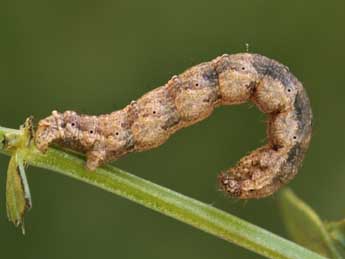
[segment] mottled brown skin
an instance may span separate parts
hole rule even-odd
[[[35,137],[37,147],[42,151],[46,151],[49,145],[53,143],[78,151],[86,153],[87,159],[86,167],[92,170],[109,161],[118,159],[130,152],[144,151],[161,145],[174,133],[178,130],[196,123],[210,116],[214,108],[221,105],[241,104],[250,100],[257,105],[260,110],[268,115],[267,129],[268,143],[242,158],[236,166],[220,174],[219,179],[220,188],[232,196],[243,199],[264,197],[270,195],[295,176],[310,142],[312,114],[308,97],[301,83],[289,72],[288,68],[273,60],[257,54],[242,53],[233,55],[224,55],[211,61],[194,66],[179,75],[175,76],[163,86],[157,88],[149,92],[136,101],[132,102],[123,109],[110,114],[97,116],[80,115],[71,111],[60,113],[55,111],[48,117],[39,122]]]

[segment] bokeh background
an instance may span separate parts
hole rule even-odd
[[[69,109],[91,114],[107,113],[123,107],[146,92],[164,83],[172,76],[195,64],[212,59],[224,53],[244,52],[248,43],[250,52],[260,53],[285,63],[304,84],[310,97],[314,114],[314,136],[302,169],[290,185],[298,195],[311,205],[324,219],[333,220],[343,218],[345,214],[344,106],[345,82],[344,64],[345,56],[345,0],[315,1],[235,0],[209,1],[201,0],[147,1],[35,0],[3,0],[0,4],[0,126],[18,127],[28,115],[34,115],[37,120],[46,116],[54,109],[61,111]],[[109,193],[50,171],[34,168],[27,170],[33,198],[33,208],[26,217],[26,233],[25,237],[7,221],[5,210],[5,174],[9,157],[0,156],[0,230],[1,258],[151,258],[199,258],[262,258],[255,254]],[[177,133],[164,145],[152,151],[130,155],[113,164],[134,174],[220,208],[280,235],[286,236],[279,213],[275,196],[266,199],[245,202],[228,199],[217,190],[216,176],[219,171],[233,165],[239,158],[265,141],[265,117],[252,105],[221,107],[207,120]]]

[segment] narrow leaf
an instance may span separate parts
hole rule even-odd
[[[19,171],[19,174],[21,181],[24,193],[24,195],[26,203],[26,207],[27,209],[31,209],[32,207],[32,202],[30,190],[26,175],[25,171],[24,162],[20,156],[18,154],[17,159]]]
[[[4,148],[4,144],[5,136],[3,135],[5,135],[2,131],[0,134],[0,149],[3,149]]]
[[[279,192],[278,197],[279,204],[284,222],[288,233],[294,241],[318,253],[331,258],[342,258],[341,253],[337,249],[333,241],[327,232],[323,223],[319,217],[312,208],[311,208],[294,194],[290,189],[287,188]]]
[[[329,233],[331,237],[336,243],[342,251],[345,256],[345,219],[344,219],[337,222],[333,222],[325,223],[326,225],[327,230]]]
[[[25,213],[31,206],[31,200],[30,193],[25,174],[23,162],[18,153],[14,153],[11,157],[9,164],[7,173],[6,192],[6,199],[7,215],[9,220],[16,226],[22,226],[23,235],[25,233],[24,228],[24,217]]]

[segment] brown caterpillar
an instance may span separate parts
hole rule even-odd
[[[242,53],[231,55],[224,55],[209,62],[202,63],[190,68],[181,74],[173,76],[166,84],[149,92],[136,101],[132,102],[123,109],[104,115],[97,116],[79,115],[71,110],[61,113],[53,110],[52,115],[39,122],[35,137],[36,146],[42,151],[46,151],[50,143],[56,143],[64,147],[86,153],[87,160],[86,167],[92,170],[109,161],[118,159],[130,152],[143,151],[157,147],[162,144],[174,133],[178,130],[196,123],[210,116],[214,108],[223,105],[241,104],[249,100],[256,104],[260,110],[268,115],[267,129],[268,143],[241,159],[236,166],[220,174],[218,178],[221,189],[233,196],[243,199],[264,197],[270,195],[295,176],[310,142],[312,128],[312,113],[308,97],[301,83],[289,72],[288,68],[278,62],[257,54]]]

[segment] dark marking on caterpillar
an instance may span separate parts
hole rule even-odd
[[[296,160],[298,159],[301,149],[300,144],[298,143],[296,144],[290,149],[288,153],[287,162],[292,164],[296,164],[297,161]]]
[[[79,115],[71,110],[61,113],[53,111],[52,115],[40,121],[35,134],[35,142],[39,150],[46,151],[49,145],[53,143],[78,151],[85,153],[87,158],[86,167],[92,170],[110,161],[115,160],[131,152],[138,152],[148,150],[161,145],[175,132],[198,122],[210,116],[215,108],[221,105],[231,105],[244,103],[250,100],[268,117],[267,128],[268,143],[252,152],[240,160],[236,166],[221,173],[218,177],[220,188],[231,196],[243,199],[264,197],[270,195],[292,179],[297,173],[309,145],[312,129],[312,113],[308,97],[302,85],[286,67],[278,62],[257,54],[242,53],[231,55],[224,55],[213,60],[191,67],[181,74],[174,76],[166,84],[147,93],[136,101],[132,102],[121,110],[98,116]]]
[[[269,59],[266,57],[259,55],[255,55],[253,65],[258,72],[259,73],[270,77],[273,79],[278,80],[282,82],[283,86],[288,87],[290,86],[293,80],[293,75],[288,73],[288,68],[285,66],[279,63],[274,60]]]
[[[218,76],[217,71],[213,68],[210,69],[204,72],[203,76],[204,80],[211,82],[212,82],[211,86],[216,86],[218,83]]]

